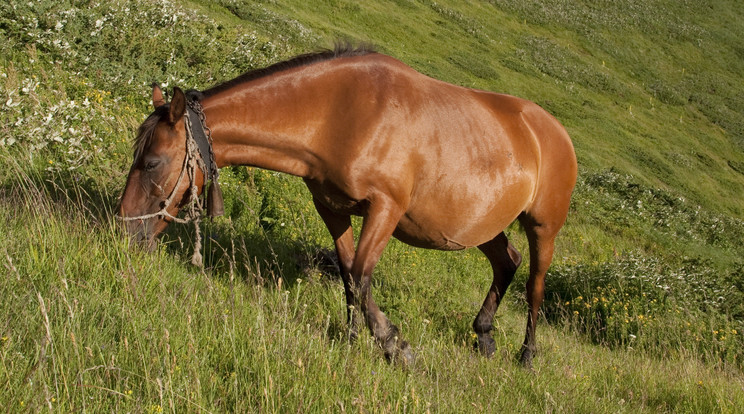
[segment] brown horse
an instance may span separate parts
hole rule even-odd
[[[577,174],[577,164],[571,140],[559,121],[534,103],[511,96],[460,87],[429,78],[393,58],[361,48],[338,47],[334,50],[305,55],[240,77],[200,93],[185,94],[175,87],[171,103],[166,103],[158,86],[152,88],[155,110],[141,126],[135,145],[135,156],[118,209],[131,236],[150,245],[190,198],[188,188],[203,189],[206,171],[198,168],[188,182],[182,179],[188,153],[186,149],[192,126],[185,115],[190,101],[198,100],[211,133],[212,147],[217,166],[240,165],[255,166],[303,177],[318,211],[334,239],[344,283],[352,338],[357,334],[361,315],[388,358],[410,362],[412,355],[408,345],[373,300],[370,289],[371,274],[391,236],[414,246],[451,251],[476,246],[485,254],[493,267],[493,282],[473,325],[482,354],[494,354],[494,341],[490,334],[494,314],[522,259],[502,231],[515,220],[520,220],[529,241],[530,273],[527,284],[528,318],[521,360],[528,367],[536,351],[535,326],[544,294],[544,277],[553,257],[554,239],[565,222]],[[362,230],[355,247],[350,215],[363,216]]]

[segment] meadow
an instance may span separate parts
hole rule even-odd
[[[270,0],[169,1],[165,0],[96,1],[12,0],[0,5],[0,337],[0,405],[8,412],[481,412],[737,412],[744,404],[744,102],[743,14],[736,1],[515,1],[386,0],[377,2]],[[413,248],[394,240],[387,248],[373,278],[374,298],[415,349],[418,362],[408,369],[387,363],[368,333],[349,345],[342,282],[328,259],[332,243],[300,179],[254,168],[224,168],[220,175],[227,215],[203,223],[205,268],[188,264],[195,237],[190,226],[171,226],[152,255],[131,247],[120,230],[113,211],[129,171],[135,129],[151,111],[149,83],[156,81],[165,87],[202,88],[301,53],[332,46],[338,39],[369,43],[430,76],[464,86],[507,93],[535,101],[555,115],[571,133],[581,168],[569,219],[558,240],[538,333],[538,355],[530,372],[516,362],[524,332],[526,266],[521,267],[494,321],[497,355],[487,360],[476,353],[471,325],[491,281],[489,263],[477,250],[446,253]],[[506,232],[526,257],[526,240],[517,225]]]

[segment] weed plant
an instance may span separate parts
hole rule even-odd
[[[704,264],[689,260],[680,268],[670,268],[656,259],[634,252],[619,258],[615,261],[596,265],[581,264],[557,266],[550,274],[545,312],[549,320],[565,322],[573,328],[584,332],[594,341],[605,345],[636,348],[660,356],[675,354],[697,355],[716,364],[742,366],[742,350],[744,343],[741,333],[744,326],[742,322],[742,266],[728,274],[720,275]]]

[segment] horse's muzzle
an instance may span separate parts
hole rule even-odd
[[[123,222],[123,228],[128,236],[130,241],[130,246],[136,246],[148,252],[154,251],[156,247],[156,238],[153,230],[154,225],[150,223],[152,219],[147,220],[132,220]]]

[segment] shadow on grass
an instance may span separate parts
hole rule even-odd
[[[210,273],[210,277],[225,278],[234,277],[247,282],[263,285],[282,283],[287,287],[293,286],[299,278],[305,278],[311,273],[320,271],[323,281],[341,279],[334,251],[320,246],[286,238],[270,229],[256,217],[258,224],[246,230],[237,228],[232,223],[239,217],[227,217],[213,220],[203,219],[200,226],[202,236],[204,268]],[[93,229],[115,222],[115,215],[122,188],[104,184],[76,171],[43,169],[20,165],[9,156],[2,156],[6,170],[0,178],[0,196],[7,199],[25,200],[30,204],[44,210],[60,212],[71,216],[79,214]],[[193,224],[171,224],[158,239],[170,255],[184,259],[184,263],[189,263],[194,249],[195,235]],[[121,237],[127,237],[122,230]]]
[[[335,252],[331,249],[301,240],[288,239],[259,225],[246,229],[236,229],[231,217],[215,219],[205,219],[201,221],[202,249],[204,268],[214,278],[235,278],[251,284],[264,286],[281,284],[286,287],[294,286],[298,279],[307,279],[320,273],[321,282],[340,281],[340,273]],[[185,262],[190,262],[194,251],[195,239],[194,224],[185,225],[171,224],[160,237],[160,243],[164,245],[169,254],[180,258]]]

